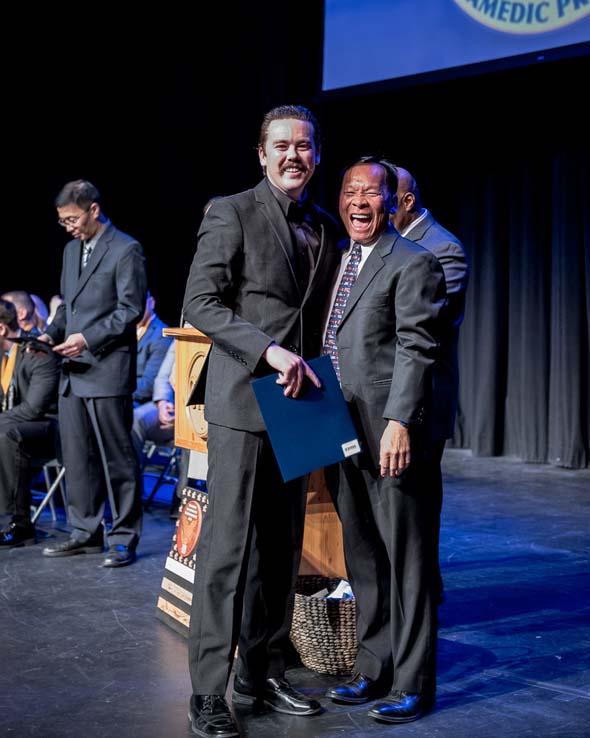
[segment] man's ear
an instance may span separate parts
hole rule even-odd
[[[416,201],[413,193],[408,191],[402,197],[402,201],[405,210],[409,212],[414,209]]]

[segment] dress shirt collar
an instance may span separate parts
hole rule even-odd
[[[428,210],[426,208],[422,208],[420,216],[409,224],[400,235],[405,238],[409,232],[410,233],[412,229],[420,223],[426,218],[428,214]]]
[[[276,187],[268,178],[266,180],[273,194],[277,200],[286,219],[290,221],[289,211],[292,204],[302,203],[311,204],[306,191],[305,190],[300,200],[294,200]]]
[[[87,248],[91,250],[95,247],[98,241],[106,229],[111,223],[108,218],[105,222],[101,223],[97,231],[94,235],[90,240],[84,242]]]

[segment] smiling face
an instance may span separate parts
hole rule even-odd
[[[339,203],[339,214],[351,239],[362,244],[372,244],[388,226],[388,218],[392,196],[388,188],[385,169],[380,164],[361,164],[350,168],[345,174],[342,184]]]
[[[300,198],[307,183],[311,179],[320,156],[315,144],[313,125],[307,121],[295,119],[273,120],[269,125],[264,145],[258,148],[260,164],[266,169],[266,174],[274,186],[295,200]]]

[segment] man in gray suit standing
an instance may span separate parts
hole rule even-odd
[[[233,687],[233,702],[244,705],[264,704],[276,711],[293,715],[313,715],[321,709],[319,703],[294,690],[284,676],[295,583],[301,555],[306,494],[304,480],[283,483],[251,385],[252,379],[277,371],[286,396],[296,398],[305,380],[320,384],[305,360],[321,353],[321,322],[326,293],[338,258],[333,220],[310,200],[305,189],[320,159],[320,134],[317,121],[307,108],[288,105],[273,109],[263,119],[257,153],[266,177],[253,189],[214,201],[200,227],[197,249],[186,288],[183,313],[187,321],[210,337],[213,343],[206,370],[205,411],[208,422],[208,506],[196,552],[196,568],[189,641],[189,664],[193,688],[189,716],[193,732],[201,736],[236,736],[240,734],[224,698],[239,637],[239,661]]]
[[[417,719],[432,707],[435,692],[437,627],[436,606],[437,581],[434,551],[437,544],[438,509],[425,483],[432,463],[429,422],[431,415],[431,370],[439,351],[440,315],[446,295],[443,271],[433,254],[402,237],[387,220],[397,188],[396,172],[390,162],[365,156],[345,171],[338,210],[351,239],[343,253],[340,273],[344,277],[336,281],[324,344],[340,376],[342,389],[362,437],[363,453],[345,461],[328,475],[334,502],[343,525],[346,566],[357,604],[359,650],[352,680],[327,691],[335,702],[364,703],[390,692],[384,701],[373,706],[368,714],[381,721],[400,723]]]
[[[143,250],[136,240],[116,229],[103,213],[98,190],[89,181],[77,180],[65,185],[55,200],[60,225],[74,238],[65,246],[60,290],[64,300],[42,338],[54,344],[54,351],[63,357],[59,394],[59,425],[69,502],[69,512],[73,530],[69,539],[47,546],[42,554],[52,557],[101,552],[103,548],[102,522],[107,494],[113,519],[107,535],[109,550],[102,566],[117,567],[132,564],[141,530],[141,491],[138,462],[130,437],[133,406],[131,397],[136,381],[136,324],[143,314],[146,300],[146,274]]]
[[[458,364],[458,350],[459,328],[463,320],[469,273],[467,257],[461,242],[451,233],[440,225],[422,204],[419,188],[413,176],[404,168],[397,166],[398,186],[390,221],[402,236],[426,248],[436,256],[444,271],[447,293],[447,302],[441,315],[443,319],[440,357],[433,368],[433,393],[434,399],[431,426],[432,430],[433,474],[431,489],[438,499],[439,509],[442,508],[443,490],[441,462],[446,440],[453,437],[458,400],[459,373]],[[442,600],[443,584],[439,566],[440,598]]]

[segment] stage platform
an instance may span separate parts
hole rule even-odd
[[[435,711],[419,721],[402,726],[379,724],[367,716],[367,706],[339,707],[324,697],[325,689],[341,680],[297,667],[287,673],[292,683],[323,703],[323,714],[302,719],[274,713],[255,715],[241,709],[236,715],[248,738],[383,738],[394,735],[453,738],[587,738],[590,719],[590,470],[572,471],[496,458],[476,459],[467,451],[447,450],[444,462],[446,489],[440,550],[447,600],[441,605],[437,702]],[[48,511],[40,518],[40,544],[0,553],[0,736],[23,738],[183,738],[191,735],[187,719],[190,688],[186,655],[187,641],[155,618],[156,602],[174,525],[169,516],[170,486],[166,485],[146,517],[136,564],[118,570],[100,568],[100,554],[51,559],[40,556],[43,543],[69,535],[63,519],[54,524]]]

